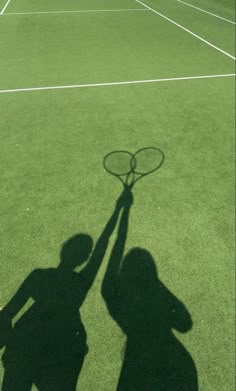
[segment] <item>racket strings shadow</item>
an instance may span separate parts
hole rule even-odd
[[[136,182],[148,175],[149,175],[160,169],[164,162],[165,156],[163,152],[159,148],[153,147],[147,147],[140,149],[133,154],[127,151],[121,150],[112,151],[105,156],[103,160],[103,165],[105,170],[110,174],[119,179],[124,186],[128,186],[131,190]]]

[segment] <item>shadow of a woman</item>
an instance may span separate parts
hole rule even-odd
[[[38,269],[32,271],[9,302],[5,305],[0,314],[0,347],[6,347],[2,359],[5,370],[2,391],[30,391],[34,383],[40,391],[74,391],[86,355],[88,351],[86,332],[79,311],[95,278],[107,248],[109,239],[116,225],[118,217],[123,205],[123,194],[116,203],[115,210],[105,227],[92,252],[93,240],[88,234],[78,234],[71,238],[63,244],[60,254],[60,262],[58,268]],[[32,305],[12,327],[12,321],[30,298],[34,299]],[[89,260],[80,272],[75,272],[76,267],[85,263],[88,258]]]
[[[172,328],[184,334],[191,329],[192,325],[191,317],[183,303],[174,296],[159,279],[154,261],[151,255],[147,250],[139,248],[133,248],[123,257],[124,249],[127,234],[129,210],[132,203],[132,196],[130,195],[128,202],[122,214],[118,231],[118,235],[107,268],[102,287],[102,293],[110,314],[126,335],[127,339],[124,357],[118,384],[117,391],[198,391],[197,371],[192,357],[173,333]]]

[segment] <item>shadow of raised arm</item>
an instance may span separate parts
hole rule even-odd
[[[113,292],[116,287],[116,283],[118,278],[120,266],[124,254],[124,250],[127,237],[128,227],[128,223],[130,208],[132,204],[133,200],[132,193],[126,189],[126,196],[124,209],[121,218],[118,231],[117,238],[112,251],[104,278],[102,286],[102,295],[107,303],[108,307],[112,298]]]
[[[97,242],[90,258],[89,262],[81,272],[80,275],[82,278],[87,290],[89,290],[95,278],[104,256],[109,243],[109,239],[115,228],[121,210],[125,206],[127,197],[126,196],[126,191],[124,191],[118,199],[113,213],[105,227]]]

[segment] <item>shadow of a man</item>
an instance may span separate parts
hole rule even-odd
[[[188,332],[192,326],[191,317],[183,303],[176,298],[164,285],[159,279],[154,261],[151,255],[147,250],[139,248],[133,248],[124,257],[124,250],[128,227],[129,210],[132,203],[132,196],[130,193],[130,200],[122,213],[116,241],[109,260],[102,287],[102,294],[111,316],[117,323],[127,337],[125,352],[118,384],[117,391],[198,391],[197,371],[192,357],[176,337],[171,329],[184,333]]]
[[[63,244],[60,255],[60,262],[58,268],[36,269],[29,274],[13,297],[4,307],[0,313],[0,347],[6,347],[2,359],[5,370],[2,391],[30,391],[34,383],[40,391],[75,391],[78,378],[86,355],[88,351],[86,331],[81,319],[79,309],[83,303],[90,288],[95,278],[107,248],[109,239],[116,225],[118,217],[123,205],[123,193],[118,200],[114,211],[92,252],[93,243],[92,238],[86,234],[77,234]],[[33,299],[33,304],[16,322],[12,328],[12,321],[29,299]],[[88,258],[89,260],[80,272],[75,272],[76,267],[85,263]]]

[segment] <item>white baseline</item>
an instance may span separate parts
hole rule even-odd
[[[66,85],[56,86],[34,87],[25,88],[9,89],[4,89],[0,90],[0,93],[8,93],[25,92],[36,91],[53,90],[72,89],[87,88],[102,87],[113,86],[132,85],[136,84],[155,83],[186,80],[207,79],[231,77],[236,76],[236,74],[220,74],[218,75],[213,75],[191,76],[184,77],[166,78],[155,79],[137,80],[127,81],[98,83],[86,84]]]
[[[149,11],[148,9],[144,8],[136,8],[130,9],[126,8],[128,9],[103,9],[83,10],[78,10],[58,11],[46,11],[26,12],[3,13],[5,14],[2,16],[27,15],[53,14],[80,13],[93,13],[112,12],[122,12],[141,11]]]
[[[236,57],[235,57],[227,52],[216,46],[211,43],[183,26],[171,19],[164,15],[160,13],[154,9],[150,7],[146,4],[139,0],[134,0],[138,3],[142,5],[151,11],[165,19],[178,27],[192,35],[206,44],[211,47],[215,49],[234,60],[236,60]]]
[[[177,0],[177,1],[186,5],[193,8],[208,14],[215,17],[223,20],[227,22],[235,25],[236,23],[233,21],[227,19],[215,14],[198,7],[195,6],[191,4],[185,2],[181,0]]]

